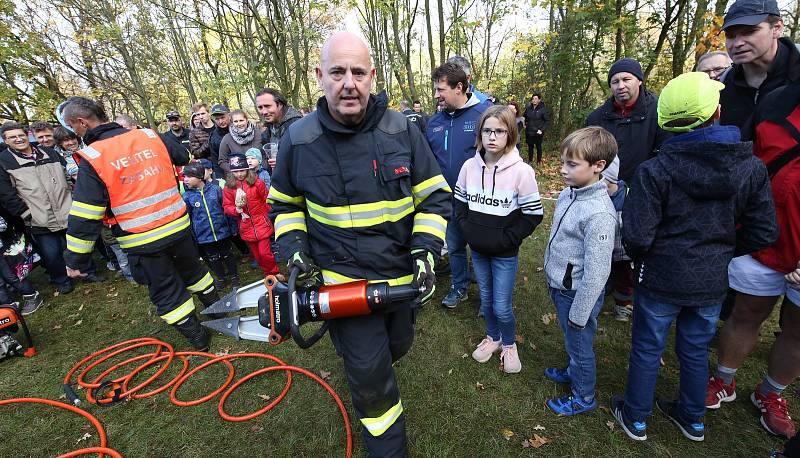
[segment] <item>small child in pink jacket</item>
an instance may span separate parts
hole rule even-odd
[[[481,306],[486,325],[487,335],[471,355],[475,360],[482,363],[489,361],[495,352],[501,351],[500,360],[506,373],[517,373],[522,369],[516,345],[516,322],[512,307],[512,297],[518,265],[518,250],[524,239],[530,235],[543,218],[543,210],[533,169],[522,160],[515,145],[519,134],[514,112],[506,106],[493,106],[484,112],[479,124],[475,156],[464,163],[455,188],[455,220],[472,251],[473,264],[480,292]]]

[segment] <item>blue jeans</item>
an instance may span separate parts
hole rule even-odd
[[[452,278],[451,288],[457,290],[465,289],[469,286],[468,271],[467,244],[461,233],[455,218],[455,212],[453,211],[451,223],[447,225],[446,232],[446,241]]]
[[[117,244],[109,245],[109,247],[113,252],[116,258],[124,277],[130,281],[134,281],[129,264],[128,258],[125,252],[118,243]]]
[[[698,421],[706,414],[705,401],[708,378],[708,346],[715,332],[721,305],[702,307],[683,307],[655,300],[636,291],[633,316],[632,341],[626,390],[624,397],[626,416],[634,421],[644,421],[651,411],[661,356],[666,346],[671,324],[676,320],[675,347],[680,367],[680,376],[679,411],[685,420],[692,422]]]
[[[51,283],[58,285],[63,285],[71,282],[66,273],[66,265],[63,256],[63,252],[66,248],[66,230],[53,232],[32,234],[33,242],[37,252],[41,257],[43,265],[47,271]]]
[[[587,322],[583,329],[576,329],[568,325],[569,315],[576,292],[575,290],[561,290],[549,287],[550,294],[555,306],[560,326],[564,335],[565,347],[569,360],[567,366],[567,372],[571,380],[571,388],[574,396],[589,401],[595,397],[596,371],[595,353],[593,347],[593,342],[597,327],[597,318],[602,308],[604,297],[602,293],[598,298]]]
[[[473,251],[472,256],[474,268],[480,293],[481,307],[486,325],[487,335],[496,341],[502,339],[503,345],[511,345],[515,343],[516,337],[516,324],[512,306],[512,298],[518,264],[518,256],[508,257],[489,257]]]

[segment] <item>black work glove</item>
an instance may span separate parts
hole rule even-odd
[[[432,253],[426,250],[412,250],[413,267],[414,271],[414,281],[420,289],[419,303],[423,304],[431,299],[435,291],[434,257]]]
[[[291,256],[287,264],[290,271],[295,266],[299,267],[300,273],[298,276],[298,280],[302,281],[310,279],[316,275],[317,271],[317,266],[315,266],[310,258],[303,251],[298,251]]]

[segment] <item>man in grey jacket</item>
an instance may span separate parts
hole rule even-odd
[[[262,145],[266,153],[264,156],[267,160],[270,166],[270,170],[274,168],[276,163],[277,147],[269,148],[270,143],[278,144],[283,135],[294,122],[302,118],[302,114],[293,107],[289,105],[285,97],[277,90],[270,88],[264,88],[256,95],[256,103],[259,113],[267,124],[267,129],[263,131],[261,135]]]

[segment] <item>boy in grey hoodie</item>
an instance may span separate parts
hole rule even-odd
[[[573,132],[561,143],[562,175],[567,186],[560,194],[556,205],[550,238],[545,253],[545,271],[550,292],[564,336],[569,361],[566,368],[553,367],[545,369],[545,376],[553,381],[571,384],[570,393],[548,400],[547,406],[559,415],[571,416],[596,409],[595,389],[596,373],[593,339],[597,328],[597,319],[603,303],[605,285],[609,276],[617,221],[616,213],[601,174],[617,155],[617,143],[609,132],[599,127],[588,127]]]

